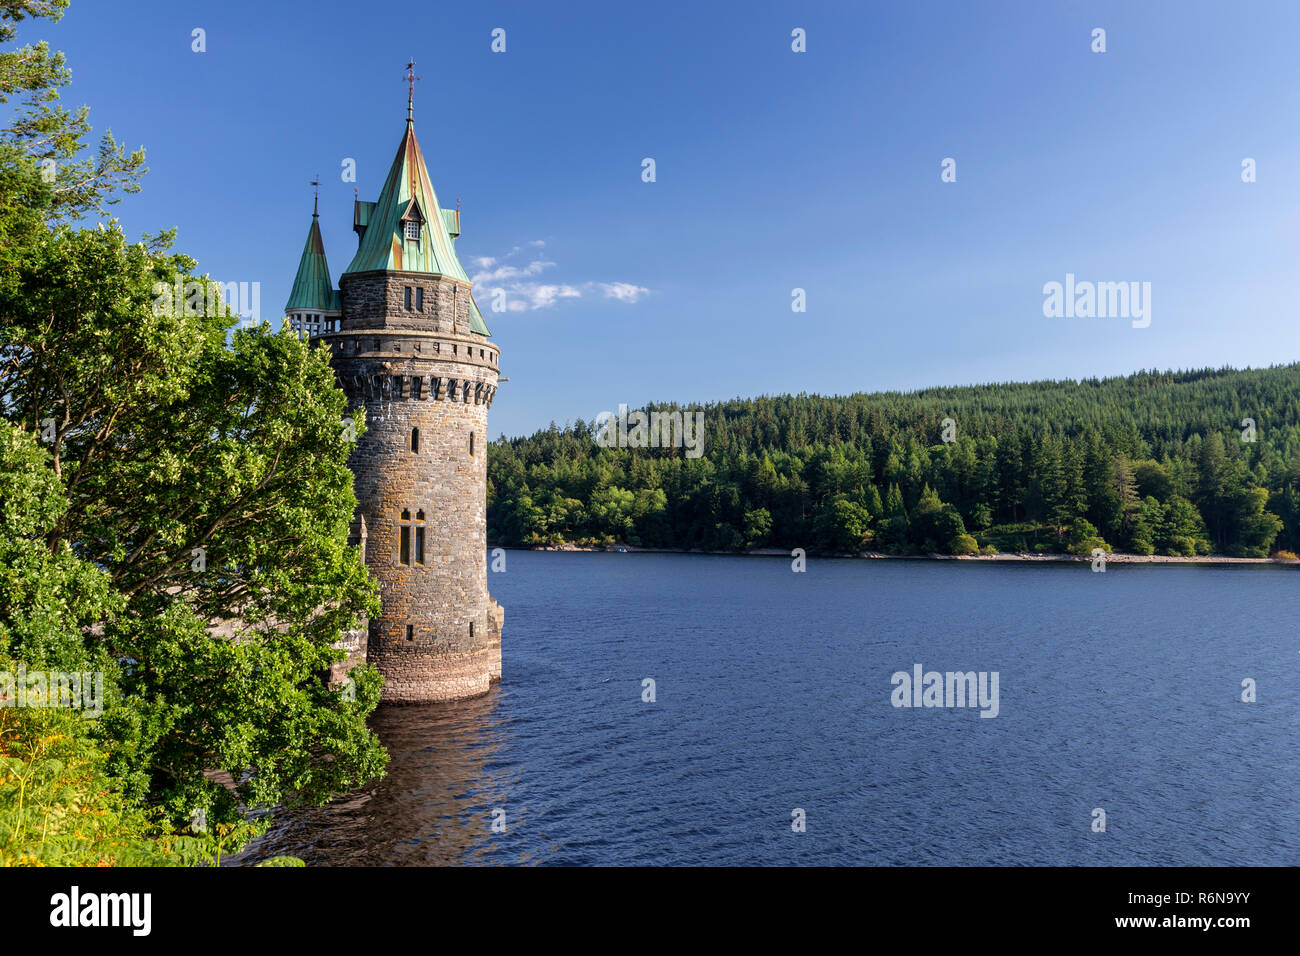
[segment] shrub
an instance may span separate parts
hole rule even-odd
[[[975,538],[968,534],[959,534],[952,541],[950,547],[952,555],[960,555],[977,554],[979,551],[979,546]]]
[[[1108,553],[1112,553],[1112,548],[1105,540],[1100,537],[1091,537],[1077,541],[1071,543],[1067,549],[1070,554],[1086,556],[1090,556],[1095,548],[1099,548]]]

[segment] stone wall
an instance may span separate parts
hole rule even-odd
[[[341,640],[333,646],[344,651],[345,655],[344,659],[332,664],[327,675],[328,684],[335,689],[342,686],[353,668],[367,662],[369,620],[363,617],[356,628],[345,632]],[[348,541],[349,546],[359,547],[363,562],[366,558],[367,538],[367,529],[365,520],[359,513],[354,519],[350,529]]]
[[[470,332],[470,286],[455,279],[421,273],[395,271],[346,274],[340,280],[345,329],[418,329],[456,334]],[[407,287],[412,289],[412,308],[408,310],[405,304]],[[423,291],[422,307],[417,310],[416,290]]]
[[[486,579],[486,479],[487,413],[497,388],[499,351],[483,336],[469,332],[468,288],[451,280],[418,274],[374,273],[341,279],[344,315],[340,331],[317,338],[332,350],[332,363],[352,407],[364,407],[366,423],[350,461],[360,513],[367,528],[366,562],[380,589],[383,613],[369,624],[367,657],[385,677],[384,700],[406,702],[448,700],[485,693],[500,674],[502,611],[488,594]],[[423,313],[405,312],[403,289],[417,281],[426,289]],[[406,560],[398,553],[403,526],[409,530]],[[412,448],[412,433],[418,428],[418,451]],[[422,535],[423,554],[416,553]]]

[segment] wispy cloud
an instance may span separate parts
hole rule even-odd
[[[648,288],[624,282],[616,282],[612,283],[596,283],[603,292],[606,298],[613,298],[623,302],[634,303],[642,296],[650,293]]]
[[[605,298],[631,304],[650,294],[650,289],[632,283],[591,281],[565,283],[539,280],[543,273],[556,267],[556,262],[543,258],[544,240],[531,240],[515,246],[501,257],[481,256],[469,260],[476,271],[471,277],[480,307],[486,309],[501,301],[503,293],[505,311],[520,312],[551,308],[561,301],[599,294]]]

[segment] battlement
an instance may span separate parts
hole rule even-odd
[[[486,372],[497,373],[500,350],[482,336],[440,334],[411,329],[396,330],[378,328],[373,329],[318,333],[312,339],[331,349],[335,360],[356,359],[450,363],[481,367]]]

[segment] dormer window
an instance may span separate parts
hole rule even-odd
[[[412,241],[419,241],[421,237],[421,231],[425,218],[416,201],[413,197],[408,203],[400,218],[403,229],[404,239]]]

